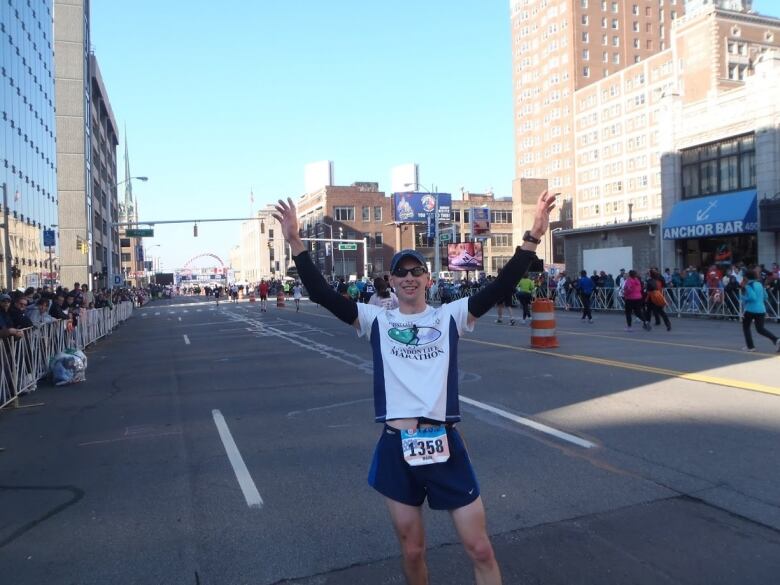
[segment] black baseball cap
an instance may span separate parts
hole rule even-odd
[[[395,254],[392,259],[390,273],[394,272],[401,261],[405,258],[409,257],[414,259],[418,261],[422,266],[426,266],[426,262],[424,256],[417,251],[413,249],[404,249]]]

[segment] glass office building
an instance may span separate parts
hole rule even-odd
[[[57,223],[56,134],[53,58],[53,29],[52,0],[1,0],[0,5],[0,56],[1,60],[0,99],[2,114],[0,121],[0,183],[6,186],[10,245],[13,268],[13,287],[39,286],[57,270],[57,258],[53,257],[53,269],[49,267],[49,256],[43,245],[43,230]],[[0,240],[3,252],[3,268],[7,259],[3,236]],[[8,284],[4,271],[0,283],[7,288]]]

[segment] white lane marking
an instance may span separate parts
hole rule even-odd
[[[178,321],[182,321],[182,319],[179,315],[178,320]]]
[[[190,341],[187,335],[185,333],[183,336],[185,344],[188,345],[190,345]]]
[[[308,338],[297,334],[297,332],[288,332],[274,327],[266,326],[261,332],[279,337],[307,350],[314,351],[326,357],[356,368],[368,374],[373,376],[373,363],[348,352]],[[596,444],[576,436],[532,420],[512,414],[484,403],[474,400],[460,394],[460,400],[527,427],[588,449],[596,447]],[[260,323],[251,319],[241,319],[245,322],[261,325]],[[287,415],[297,415],[299,411],[293,411]]]
[[[521,417],[489,405],[464,396],[460,394],[460,400],[466,403],[477,407],[512,421],[522,425],[527,426],[541,432],[588,449],[596,447],[596,444],[573,435],[527,418]]]
[[[263,501],[261,497],[232,436],[225,420],[222,414],[219,410],[213,409],[212,414],[220,436],[231,464],[248,506],[259,508],[263,506]]]
[[[155,312],[155,316],[159,316],[161,314],[158,310],[158,312]]]

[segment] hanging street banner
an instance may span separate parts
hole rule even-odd
[[[480,207],[476,208],[470,208],[470,228],[472,238],[488,238],[490,233],[490,209],[485,207]]]
[[[451,193],[440,193],[436,194],[416,192],[403,192],[401,193],[393,193],[393,199],[394,221],[401,223],[428,223],[428,217],[433,215],[436,205],[436,195],[438,195],[439,222],[451,222]]]
[[[43,231],[43,242],[45,247],[53,247],[56,245],[56,241],[55,230],[47,230],[49,229]]]

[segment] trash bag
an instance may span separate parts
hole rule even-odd
[[[85,373],[87,366],[87,360],[86,356],[81,350],[69,349],[64,352],[58,353],[50,359],[49,366],[49,370],[52,380],[56,386],[61,386],[81,382],[85,380]]]

